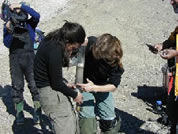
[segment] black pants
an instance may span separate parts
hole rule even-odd
[[[34,53],[30,52],[26,52],[28,53],[12,54],[9,55],[10,69],[11,78],[13,91],[12,93],[13,101],[14,103],[18,103],[22,101],[24,98],[23,99],[24,84],[24,80],[25,78],[28,84],[28,88],[29,88],[32,95],[33,102],[34,101],[39,101],[39,93],[34,80],[33,66],[34,60]]]
[[[178,122],[178,98],[176,101],[175,98],[176,98],[174,94],[175,90],[175,82],[174,80],[173,84],[170,94],[168,95],[167,104],[167,111],[168,117],[171,122],[171,129],[172,133],[175,133],[176,129],[176,125]]]

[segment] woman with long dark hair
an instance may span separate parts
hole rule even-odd
[[[73,114],[71,103],[69,97],[73,97],[74,101],[80,104],[82,103],[82,94],[76,91],[72,88],[67,86],[63,78],[62,71],[62,67],[69,66],[69,60],[78,50],[85,39],[85,32],[82,26],[78,23],[66,22],[62,27],[48,34],[40,44],[35,58],[34,67],[34,71],[36,84],[39,89],[40,95],[40,100],[42,108],[47,116],[50,118],[53,126],[53,130],[55,134],[74,134],[76,126],[75,120]]]

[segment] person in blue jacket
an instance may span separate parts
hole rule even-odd
[[[24,87],[24,77],[28,83],[28,87],[30,90],[34,104],[34,112],[33,119],[34,123],[39,123],[39,119],[41,112],[41,106],[39,102],[39,92],[38,92],[34,78],[33,68],[34,56],[34,52],[33,47],[35,35],[35,29],[40,19],[40,14],[33,9],[28,6],[24,4],[18,4],[13,4],[9,5],[10,9],[17,14],[13,14],[10,20],[4,24],[3,35],[3,42],[6,47],[9,48],[9,55],[10,71],[11,77],[12,91],[13,89],[12,96],[13,102],[15,103],[16,119],[16,125],[20,125],[24,123],[24,113],[23,115],[24,99],[23,95]]]

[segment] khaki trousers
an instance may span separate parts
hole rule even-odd
[[[41,106],[47,116],[50,118],[52,126],[53,126],[53,130],[54,134],[76,134],[76,120],[75,115],[73,111],[72,105],[68,97],[62,94],[61,92],[53,90],[52,89],[51,87],[45,87],[39,89],[40,95],[40,100]]]

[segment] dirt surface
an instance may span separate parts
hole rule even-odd
[[[88,36],[97,36],[104,33],[110,33],[118,37],[121,41],[124,52],[123,63],[125,70],[125,72],[122,78],[121,84],[114,94],[116,102],[116,112],[121,116],[122,120],[121,133],[124,134],[167,134],[169,127],[157,122],[160,115],[155,113],[154,109],[155,105],[155,100],[159,99],[162,92],[162,75],[161,66],[167,62],[159,57],[161,56],[150,53],[145,43],[154,44],[162,42],[167,38],[177,25],[177,17],[173,12],[171,5],[169,4],[169,0],[165,1],[159,0],[97,0],[93,1],[85,0],[62,0],[58,1],[54,0],[28,0],[27,2],[38,11],[40,12],[42,18],[39,26],[46,34],[51,31],[62,26],[65,20],[81,23],[85,29]],[[8,50],[3,45],[1,35],[0,40],[0,73],[0,121],[0,134],[8,134],[17,133],[15,129],[14,122],[15,117],[14,116],[13,104],[11,100],[11,93],[8,57]],[[49,133],[47,128],[42,133],[41,128],[31,125],[32,119],[32,102],[29,90],[25,90],[24,95],[27,103],[25,107],[26,124],[23,131],[27,134]],[[64,69],[64,75],[70,82],[74,81],[75,67]],[[1,20],[0,30],[3,31],[2,27],[3,23]]]

